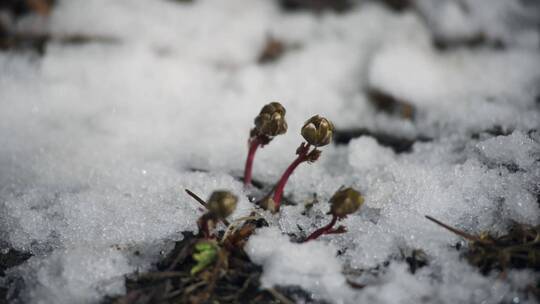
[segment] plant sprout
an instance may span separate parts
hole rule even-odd
[[[337,228],[333,228],[337,221],[346,217],[346,216],[355,212],[360,208],[364,201],[364,199],[360,192],[357,191],[352,188],[346,188],[337,191],[330,200],[331,207],[330,214],[332,214],[332,218],[330,223],[316,230],[307,237],[304,241],[305,242],[316,239],[321,236],[327,234],[337,234],[346,232],[346,228],[344,226],[340,226]]]
[[[233,194],[227,191],[222,190],[214,191],[208,200],[208,203],[205,202],[192,192],[186,189],[187,193],[209,210],[197,221],[200,233],[206,238],[213,238],[212,232],[216,226],[218,221],[222,221],[226,225],[228,225],[226,218],[233,213],[236,208],[238,198]]]
[[[268,196],[261,201],[260,205],[264,208],[273,212],[279,211],[281,201],[286,183],[293,172],[302,162],[314,162],[320,157],[321,151],[316,148],[327,145],[331,142],[334,132],[334,125],[327,119],[318,115],[315,115],[305,122],[301,130],[301,134],[308,143],[302,142],[296,151],[297,157],[289,166],[282,175],[275,187],[273,197]],[[310,149],[312,145],[314,149]]]
[[[252,168],[255,155],[258,148],[267,144],[276,136],[286,133],[287,129],[287,124],[285,120],[286,109],[278,102],[271,102],[262,108],[258,116],[254,119],[255,126],[251,131],[249,141],[248,140],[249,148],[245,165],[244,176],[244,186],[247,186],[251,184],[252,174]]]

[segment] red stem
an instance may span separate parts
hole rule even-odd
[[[202,233],[203,237],[206,239],[210,238],[210,234],[211,235],[208,223],[208,219],[206,215],[206,214],[204,215],[198,219],[197,223],[199,227],[199,232]]]
[[[307,242],[311,240],[317,239],[319,237],[324,234],[331,233],[333,227],[336,223],[337,221],[337,217],[333,215],[332,218],[331,222],[325,226],[324,226],[320,228],[315,231],[304,240],[303,242]]]
[[[298,151],[298,156],[289,166],[285,171],[279,181],[275,188],[273,199],[275,203],[275,210],[278,211],[281,203],[281,199],[283,194],[285,185],[291,175],[298,165],[303,162],[308,160],[308,151],[310,146],[302,143]]]
[[[258,136],[250,140],[248,153],[245,165],[244,178],[244,186],[246,186],[251,185],[253,160],[254,160],[255,154],[258,148],[261,144],[261,142]]]

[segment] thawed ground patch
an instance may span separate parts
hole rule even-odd
[[[298,285],[322,300],[347,303],[460,303],[537,302],[526,289],[537,284],[539,275],[529,270],[511,270],[503,281],[495,271],[486,277],[463,260],[455,246],[461,239],[424,219],[425,213],[472,234],[487,230],[504,233],[513,222],[540,225],[540,132],[538,7],[532,4],[512,5],[496,0],[488,7],[481,1],[467,1],[468,11],[455,1],[418,1],[417,9],[396,13],[377,3],[357,5],[345,13],[283,12],[275,2],[246,0],[223,1],[197,0],[192,3],[132,0],[102,1],[59,1],[48,21],[27,17],[15,26],[22,31],[39,30],[57,36],[82,35],[110,38],[111,43],[64,44],[52,39],[42,54],[0,52],[0,247],[33,254],[24,264],[8,269],[1,283],[17,294],[13,300],[32,303],[98,303],[104,296],[124,293],[124,274],[150,269],[171,247],[171,241],[181,240],[183,231],[195,231],[199,208],[182,191],[186,187],[206,198],[214,189],[230,189],[242,199],[233,217],[247,216],[252,208],[236,175],[240,175],[247,150],[246,142],[252,121],[263,104],[278,99],[287,109],[289,132],[258,152],[253,177],[272,185],[291,160],[301,139],[299,130],[304,120],[317,113],[330,118],[339,130],[369,130],[346,144],[325,147],[318,163],[299,167],[290,180],[285,193],[299,205],[284,206],[273,227],[260,230],[246,247],[253,260],[264,267],[262,285]],[[328,199],[342,184],[362,190],[367,201],[359,213],[345,220],[349,233],[325,237],[311,244],[293,244],[283,232],[300,236],[327,222]],[[262,65],[257,62],[269,34],[285,42],[288,47],[279,60]],[[425,252],[430,263],[412,274],[404,257],[417,248]],[[386,134],[410,143],[405,152],[370,134]],[[319,201],[306,213],[303,202],[311,202],[315,192]],[[351,289],[347,279],[367,286],[360,290]],[[472,46],[467,42],[480,35],[485,39]],[[442,50],[438,40],[451,41]]]

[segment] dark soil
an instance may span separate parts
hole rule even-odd
[[[127,292],[125,296],[106,299],[103,303],[127,304],[170,303],[292,303],[296,302],[309,303],[323,303],[312,298],[311,294],[295,286],[288,286],[265,289],[261,288],[260,278],[263,270],[261,266],[254,264],[243,250],[243,245],[251,233],[264,222],[250,221],[245,224],[220,245],[221,250],[216,262],[201,273],[195,275],[191,274],[191,269],[196,263],[192,256],[195,244],[201,240],[199,236],[189,233],[184,233],[184,239],[176,243],[174,249],[161,261],[157,265],[155,271],[144,273],[134,273],[126,278],[126,284]]]
[[[21,264],[30,258],[32,254],[26,252],[22,252],[14,249],[10,249],[5,253],[0,253],[0,278],[5,277],[5,272],[9,269],[16,266]],[[10,290],[9,286],[12,285],[9,281],[5,286],[0,287],[0,304],[9,303],[13,299],[17,297],[15,290]]]
[[[341,145],[348,144],[352,139],[357,138],[363,136],[369,136],[374,138],[380,145],[391,148],[394,152],[398,153],[402,153],[411,152],[413,147],[414,143],[419,142],[428,142],[432,140],[431,138],[422,136],[415,138],[411,139],[397,136],[393,134],[386,133],[380,132],[374,132],[368,129],[364,128],[352,128],[350,129],[336,129],[334,136],[334,144]]]

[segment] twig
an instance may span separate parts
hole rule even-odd
[[[478,242],[487,245],[489,245],[493,243],[481,239],[476,236],[469,234],[465,232],[452,227],[439,221],[434,218],[427,215],[425,215],[426,218],[431,221],[448,230],[452,232],[469,240]]]
[[[268,288],[267,291],[278,300],[282,303],[285,304],[294,304],[294,302],[290,300],[274,288]]]
[[[206,209],[208,210],[208,207],[206,202],[197,195],[188,189],[185,189],[186,193],[196,200],[198,202]]]
[[[207,204],[204,200],[194,193],[188,189],[185,189],[186,193],[196,200],[198,202],[206,209],[208,210],[208,208]],[[223,223],[224,225],[228,227],[231,224],[225,219],[220,219]]]
[[[159,272],[152,272],[141,274],[138,277],[139,280],[159,280],[173,278],[177,277],[181,277],[185,275],[183,272],[175,271],[163,271]]]

